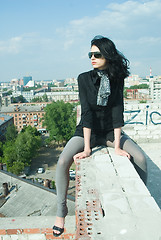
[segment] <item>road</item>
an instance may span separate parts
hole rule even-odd
[[[61,147],[57,148],[53,147],[42,147],[39,152],[38,156],[37,157],[33,159],[31,167],[30,173],[27,177],[27,178],[38,179],[36,178],[43,179],[48,179],[54,181],[55,181],[56,167],[57,161],[61,152],[63,148]],[[71,180],[73,181],[70,181],[68,192],[69,195],[75,196],[75,181]],[[45,171],[44,173],[37,173],[37,169],[40,167],[44,167]],[[74,164],[73,163],[72,168],[75,168]]]

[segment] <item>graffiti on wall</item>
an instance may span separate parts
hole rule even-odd
[[[141,121],[136,121],[137,115],[138,117],[141,112],[141,110],[130,110],[124,111],[125,115],[126,113],[128,114],[132,114],[130,119],[129,119],[125,122],[125,126],[127,124],[137,124],[148,125],[148,123],[149,119],[151,123],[155,125],[161,124],[161,121],[160,119],[160,122],[155,122],[155,117],[159,117],[161,119],[161,113],[160,113],[156,111],[151,111],[153,112],[149,113],[149,105],[146,106],[145,117],[145,122]]]

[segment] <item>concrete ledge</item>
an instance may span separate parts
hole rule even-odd
[[[131,163],[126,157],[115,155],[114,150],[110,148],[95,148],[91,157],[79,160],[76,171],[76,225],[77,223],[76,239],[87,239],[130,240],[144,240],[142,239],[151,240],[161,240],[161,213],[159,208],[155,201],[152,197]]]

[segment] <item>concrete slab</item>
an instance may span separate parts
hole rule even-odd
[[[134,215],[141,216],[139,215],[144,215],[146,214],[147,216],[147,211],[149,216],[151,219],[151,214],[154,213],[156,213],[156,215],[159,213],[161,219],[161,214],[160,210],[158,206],[154,200],[151,196],[143,196],[137,195],[139,196],[132,196],[134,197],[128,196],[128,201]]]
[[[119,156],[115,154],[113,149],[108,148],[109,156],[106,151],[107,150],[101,151],[99,156],[100,148],[94,151],[95,154],[86,159],[82,159],[78,162],[80,166],[77,168],[76,189],[76,208],[77,228],[76,239],[89,239],[128,240],[144,240],[142,239],[151,240],[161,240],[161,215],[160,210],[150,193],[142,181],[128,158]]]
[[[150,196],[150,193],[147,188],[143,183],[142,185],[142,180],[141,180],[138,175],[138,178],[121,178],[121,176],[118,180],[122,188],[125,193],[125,195],[127,194],[129,196],[135,196],[137,195],[142,196],[140,195],[146,196]]]
[[[97,176],[116,177],[116,172],[114,167],[111,163],[111,159],[109,155],[107,154],[103,154],[105,155],[98,155],[93,157],[93,160],[95,164],[95,169],[96,173],[95,176]],[[106,172],[106,175],[103,174]]]
[[[115,193],[107,192],[109,193],[104,193],[102,198],[103,200],[102,205],[105,213],[105,217],[107,215],[113,216],[112,215],[117,217],[118,214],[127,214],[131,213],[131,209],[127,198],[121,193]]]
[[[114,153],[114,149],[110,148],[109,149],[109,154],[112,159],[114,166],[116,171],[120,177],[137,178],[138,178],[138,175],[136,171],[127,157],[117,155]]]

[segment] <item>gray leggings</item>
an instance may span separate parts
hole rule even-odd
[[[61,217],[65,217],[67,215],[68,211],[66,203],[66,199],[69,182],[69,169],[71,165],[73,162],[73,156],[77,153],[83,151],[84,147],[84,137],[74,136],[69,140],[60,156],[57,165],[56,174],[56,178],[57,200],[57,216]],[[147,169],[146,158],[143,151],[141,149],[135,142],[126,135],[122,135],[120,141],[120,147],[129,153],[131,157],[131,161],[133,164],[136,170],[145,184],[146,184],[147,174]],[[99,142],[94,142],[92,143],[92,147],[99,145],[106,145],[110,147],[114,147],[114,142],[111,142],[105,139],[99,139]]]

